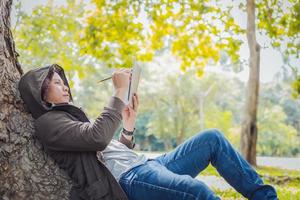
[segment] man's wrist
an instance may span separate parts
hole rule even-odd
[[[118,88],[120,89],[116,89],[114,93],[114,96],[118,97],[120,99],[124,102],[125,102],[126,89],[124,88]]]
[[[131,142],[133,142],[134,138],[134,136],[128,136],[122,133],[121,134],[120,138],[123,138]]]
[[[126,131],[130,131],[130,132],[135,130],[134,126],[129,125],[131,126],[127,126],[123,125],[123,127]]]
[[[132,129],[134,130],[128,130],[124,128],[123,127],[122,132],[123,134],[129,136],[133,136],[134,132],[135,132],[135,128]]]

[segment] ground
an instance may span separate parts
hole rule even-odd
[[[260,166],[256,168],[259,175],[261,176],[265,183],[268,183],[274,186],[277,190],[279,199],[286,200],[300,200],[300,171],[296,170],[289,170],[271,167]],[[245,199],[225,182],[223,178],[221,178],[216,170],[211,166],[210,166],[200,174],[198,178],[205,180],[205,177],[209,177],[214,177],[215,180],[212,178],[208,181],[204,181],[220,196],[222,200],[243,200]]]

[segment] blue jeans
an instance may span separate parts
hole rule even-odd
[[[220,131],[213,129],[209,129],[194,136],[170,152],[154,159],[150,159],[144,164],[136,167],[123,174],[119,182],[121,186],[126,193],[130,200],[157,200],[161,199],[166,200],[216,200],[221,198],[216,196],[212,190],[199,180],[194,178],[211,163],[217,170],[222,177],[237,191],[247,198],[253,200],[278,200],[275,189],[271,186],[265,185],[259,176],[255,171],[230,144]]]

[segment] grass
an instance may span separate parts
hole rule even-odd
[[[300,171],[296,170],[289,170],[271,167],[260,166],[255,169],[265,182],[265,183],[270,184],[276,188],[278,196],[279,199],[288,200],[300,200]],[[245,200],[245,198],[237,192],[235,190],[231,189],[223,191],[213,188],[214,191],[220,196],[222,200]],[[216,170],[210,165],[200,174],[204,176],[207,175],[221,177]]]

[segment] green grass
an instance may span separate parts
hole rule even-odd
[[[300,200],[300,193],[299,188],[283,188],[277,185],[277,187],[275,184],[276,191],[277,189],[278,198],[281,200]],[[235,190],[231,189],[223,191],[217,189],[213,189],[216,194],[223,200],[246,200],[246,198],[245,198],[237,192]]]
[[[278,168],[273,167],[259,166],[255,168],[260,175],[262,174],[263,175],[280,176],[288,176],[293,178],[298,177],[299,179],[300,175],[300,171],[296,170],[290,170]]]
[[[300,171],[294,170],[289,170],[271,167],[260,166],[255,169],[265,182],[265,183],[270,184],[276,188],[278,195],[278,199],[289,200],[300,200]],[[227,190],[223,191],[213,188],[214,191],[220,196],[222,200],[244,200],[245,198],[234,190],[232,189]],[[200,173],[201,176],[210,175],[220,177],[216,169],[209,165],[204,171]]]

